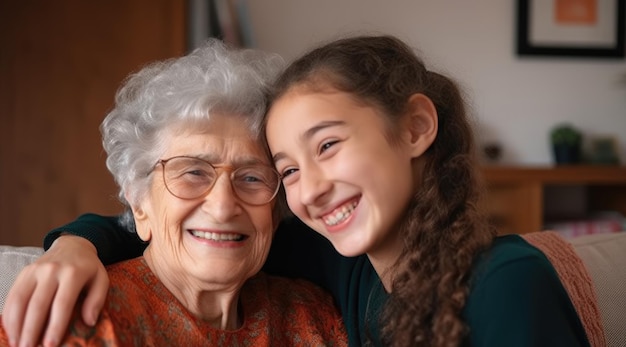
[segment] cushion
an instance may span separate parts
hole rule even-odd
[[[3,310],[5,298],[15,279],[23,267],[33,262],[43,253],[43,249],[39,247],[24,247],[4,246],[0,246],[0,267],[1,271],[0,282],[0,313]]]
[[[575,251],[584,262],[593,281],[606,336],[607,346],[626,346],[626,292],[623,288],[626,288],[626,232],[620,232],[577,237],[570,240]]]

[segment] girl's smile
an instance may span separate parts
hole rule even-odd
[[[346,223],[352,215],[352,213],[358,205],[358,201],[354,200],[335,209],[329,213],[322,216],[322,218],[330,232],[331,230],[329,229],[338,227]]]

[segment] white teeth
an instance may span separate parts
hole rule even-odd
[[[326,225],[332,226],[336,225],[340,223],[349,217],[354,210],[357,205],[356,201],[345,205],[340,208],[336,209],[333,213],[323,217],[323,220]]]
[[[243,239],[243,235],[239,234],[231,233],[216,233],[199,231],[193,230],[192,234],[197,237],[215,241],[239,241]]]

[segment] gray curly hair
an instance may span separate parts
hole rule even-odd
[[[283,60],[277,55],[256,50],[231,48],[219,40],[212,39],[186,56],[152,63],[128,77],[116,95],[114,108],[106,117],[100,127],[103,139],[103,146],[107,154],[106,165],[120,188],[119,198],[127,208],[121,219],[121,224],[134,231],[134,222],[129,203],[137,203],[147,192],[150,182],[149,174],[165,149],[160,139],[162,131],[176,124],[201,124],[207,122],[214,113],[239,116],[257,139],[262,139],[262,119],[268,104],[268,89],[283,66]]]

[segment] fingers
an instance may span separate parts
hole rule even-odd
[[[26,308],[22,327],[19,338],[19,346],[35,346],[38,342],[48,317],[48,308],[51,304],[55,295],[55,289],[58,285],[58,281],[50,276],[42,277],[37,278],[38,284],[31,296]]]
[[[94,247],[86,240],[64,236],[58,239],[47,252],[36,261],[24,268],[17,278],[7,296],[2,316],[4,328],[11,346],[35,346],[42,342],[47,346],[57,346],[64,336],[76,302],[82,291],[86,290],[88,295],[86,323],[93,324],[104,302],[108,287],[108,276],[104,267],[99,261]]]
[[[58,283],[58,288],[54,296],[54,300],[45,307],[51,307],[46,328],[42,325],[34,325],[40,322],[36,320],[33,314],[33,319],[26,320],[33,323],[32,330],[29,330],[30,326],[24,325],[22,336],[35,336],[36,333],[41,331],[45,328],[43,336],[43,342],[44,346],[57,346],[62,340],[70,321],[76,303],[80,295],[83,283],[77,283],[70,279],[78,277],[71,274],[72,270],[68,270],[68,273],[61,277],[67,279]],[[85,323],[92,325],[90,322]]]
[[[21,282],[20,290],[12,290],[7,294],[6,301],[2,314],[2,323],[6,333],[10,346],[17,346],[20,336],[22,328],[22,325],[30,297],[35,288],[36,282],[29,277],[22,275],[27,269],[25,268],[23,272],[17,277],[15,282],[16,284]]]
[[[59,283],[59,288],[53,302],[47,328],[44,335],[43,340],[44,346],[56,346],[62,339],[72,316],[74,306],[78,299],[81,293],[81,288],[85,288],[86,295],[82,307],[82,314],[83,320],[86,324],[91,326],[95,325],[98,317],[106,299],[108,291],[109,281],[108,274],[103,266],[99,266],[94,279],[85,283],[76,283],[76,280],[72,281],[66,281]],[[67,274],[64,278],[82,278],[77,274]]]
[[[82,309],[82,316],[85,323],[94,326],[105,302],[107,296],[109,285],[109,278],[106,270],[102,267],[93,282],[87,289],[86,295]]]
[[[31,264],[22,271],[14,283],[12,288],[7,296],[5,307],[3,314],[3,321],[8,338],[12,346],[35,346],[40,338],[42,330],[48,318],[48,309],[53,301],[59,284],[59,280],[55,274],[58,267],[56,264],[42,264],[44,265]]]

